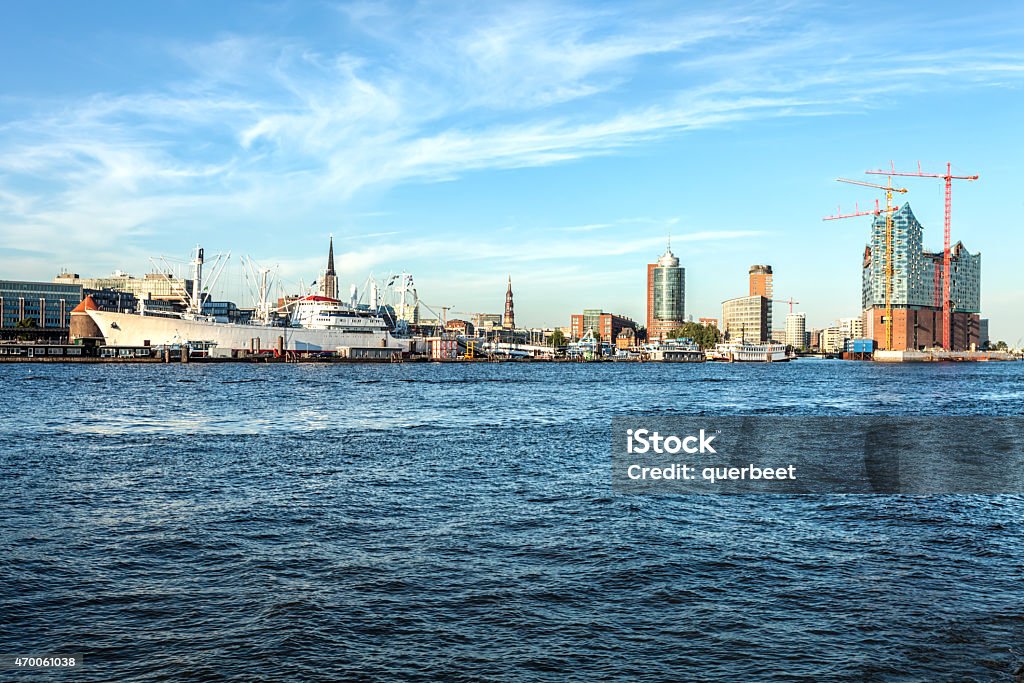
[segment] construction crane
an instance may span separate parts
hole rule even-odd
[[[788,299],[781,299],[775,298],[770,300],[774,303],[783,304],[789,304],[789,314],[792,315],[793,313],[793,308],[794,304],[798,305],[802,302],[796,301],[791,297]]]
[[[921,166],[919,161],[917,172],[896,172],[892,161],[890,170],[867,171],[868,174],[898,176],[940,178],[945,181],[944,241],[943,262],[943,319],[942,342],[944,350],[951,351],[951,315],[952,311],[951,288],[951,194],[952,180],[956,179],[972,181],[980,179],[978,175],[951,175],[951,163],[947,162],[947,168],[946,173],[926,173],[921,170]]]
[[[435,306],[429,305],[421,301],[419,303],[429,310],[432,313],[441,321],[442,327],[447,327],[447,315],[448,311],[456,307],[450,305],[446,306]],[[442,316],[437,316],[437,310],[442,312]]]
[[[884,190],[886,194],[886,209],[879,209],[876,203],[876,212],[865,212],[857,213],[846,216],[837,216],[833,218],[849,217],[853,215],[862,215],[884,213],[886,230],[885,280],[885,350],[892,350],[892,306],[893,254],[892,215],[895,209],[892,203],[892,192],[907,193],[907,188],[893,188],[891,176],[886,185],[882,185],[856,180],[838,178],[837,181],[876,189]]]

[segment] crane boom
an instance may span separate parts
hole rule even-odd
[[[920,161],[917,172],[895,172],[894,162],[891,162],[891,171],[879,170],[869,171],[865,173],[876,175],[899,176],[940,178],[945,181],[944,239],[943,246],[943,325],[942,338],[943,348],[951,351],[951,325],[952,303],[950,293],[951,279],[951,181],[955,179],[972,181],[980,179],[978,175],[952,175],[951,170],[951,163],[947,162],[946,174],[922,172]]]

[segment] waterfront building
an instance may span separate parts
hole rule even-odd
[[[820,331],[819,342],[819,351],[823,353],[838,353],[844,349],[846,338],[841,328],[837,325],[833,325]]]
[[[806,313],[792,313],[786,316],[785,344],[796,349],[803,348],[806,343]]]
[[[725,339],[729,341],[735,341],[740,340],[755,343],[766,343],[769,339],[771,328],[771,300],[759,294],[731,299],[723,302],[722,323],[722,332]]]
[[[979,320],[979,348],[986,348],[990,345],[989,326],[989,318],[983,318]]]
[[[685,320],[685,269],[681,267],[679,259],[672,253],[669,246],[656,263],[648,264],[647,271],[647,336],[649,340],[662,339],[671,331],[681,326]]]
[[[600,309],[585,309],[582,314],[572,315],[570,319],[570,338],[579,339],[586,335],[588,331],[593,331],[594,335],[599,335],[602,340],[610,342],[618,338],[621,332],[626,329],[632,329],[635,335],[636,324],[633,320],[627,317],[605,312]]]
[[[782,344],[786,343],[786,329],[772,329],[770,335],[770,341],[774,343]]]
[[[820,349],[820,338],[821,330],[815,329],[807,331],[807,348],[812,350],[816,349]]]
[[[509,274],[505,305],[505,312],[502,321],[502,326],[504,329],[511,330],[515,329],[514,305],[513,300],[513,294],[511,281],[511,277]]]
[[[475,313],[472,318],[472,323],[477,331],[491,331],[496,327],[502,327],[502,314]]]
[[[96,278],[82,278],[76,273],[62,272],[54,278],[53,283],[76,286],[88,290],[112,290],[130,294],[137,299],[148,299],[167,302],[183,310],[188,305],[189,293],[192,289],[192,280],[174,277],[171,273],[147,273],[141,279],[121,271],[116,271],[111,276]]]
[[[845,339],[859,339],[864,338],[864,326],[862,318],[856,317],[838,319],[837,325]]]
[[[93,306],[98,310],[121,313],[135,313],[138,309],[138,300],[133,294],[111,289],[95,290],[83,288],[82,293],[84,299],[91,296]]]
[[[892,348],[896,350],[919,349],[941,345],[943,338],[944,255],[942,251],[932,252],[923,250],[923,228],[907,203],[892,215],[892,287],[890,301],[893,311],[892,327],[893,331]],[[972,254],[959,241],[951,250],[950,297],[952,302],[951,335],[952,350],[965,350],[980,342],[980,253]],[[886,223],[884,215],[873,219],[870,240],[864,251],[862,261],[862,302],[864,335],[874,339],[879,348],[885,349]]]
[[[616,348],[626,350],[634,348],[638,345],[635,328],[627,327],[620,330],[622,331],[615,336],[615,344]]]
[[[459,319],[451,319],[446,322],[445,327],[447,330],[463,336],[473,336],[474,334],[475,328],[472,322]]]
[[[20,320],[30,320],[36,328],[67,328],[70,323],[70,313],[83,299],[83,289],[81,284],[66,282],[44,282],[0,280],[0,328],[15,328]]]
[[[752,265],[749,270],[749,296],[761,296],[769,299],[773,299],[773,274],[771,265]]]

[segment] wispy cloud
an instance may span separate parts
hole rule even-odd
[[[545,166],[602,155],[694,131],[768,118],[818,116],[873,108],[903,90],[1020,82],[1024,74],[1024,51],[1008,47],[1014,34],[991,46],[939,51],[921,41],[908,45],[905,27],[876,23],[838,28],[784,7],[768,12],[758,3],[711,10],[650,9],[543,3],[437,12],[431,5],[346,4],[336,11],[343,25],[335,41],[306,41],[262,35],[224,35],[204,43],[165,42],[167,55],[192,72],[130,92],[99,91],[86,98],[61,99],[59,93],[25,108],[9,108],[0,125],[0,241],[23,242],[26,234],[36,235],[34,248],[74,253],[86,247],[104,248],[159,231],[195,231],[199,222],[286,220],[314,207],[336,211],[370,188],[455,179],[473,171]],[[533,253],[569,254],[544,242],[484,256],[523,261],[547,257]],[[373,253],[347,252],[346,263],[365,268],[402,255],[379,247]],[[640,243],[585,245],[588,254],[622,253]],[[607,223],[589,223],[563,228],[564,232],[609,232]],[[420,243],[426,257],[443,255],[451,246]],[[887,48],[897,39],[905,50]]]

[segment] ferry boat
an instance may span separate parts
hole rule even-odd
[[[791,360],[790,356],[786,354],[786,348],[784,344],[772,342],[764,343],[754,343],[742,341],[731,341],[717,344],[714,350],[707,352],[707,360],[735,362],[781,362]]]
[[[384,348],[396,351],[407,351],[410,341],[393,337],[384,319],[375,311],[356,307],[335,298],[316,295],[303,296],[288,303],[283,310],[271,311],[267,299],[266,280],[262,284],[255,322],[244,324],[223,322],[201,312],[203,249],[197,246],[193,263],[194,280],[188,310],[182,313],[147,313],[143,305],[136,313],[100,311],[95,305],[84,305],[85,310],[98,327],[107,346],[124,347],[199,345],[221,349],[259,351],[336,352],[340,347],[357,348]]]

